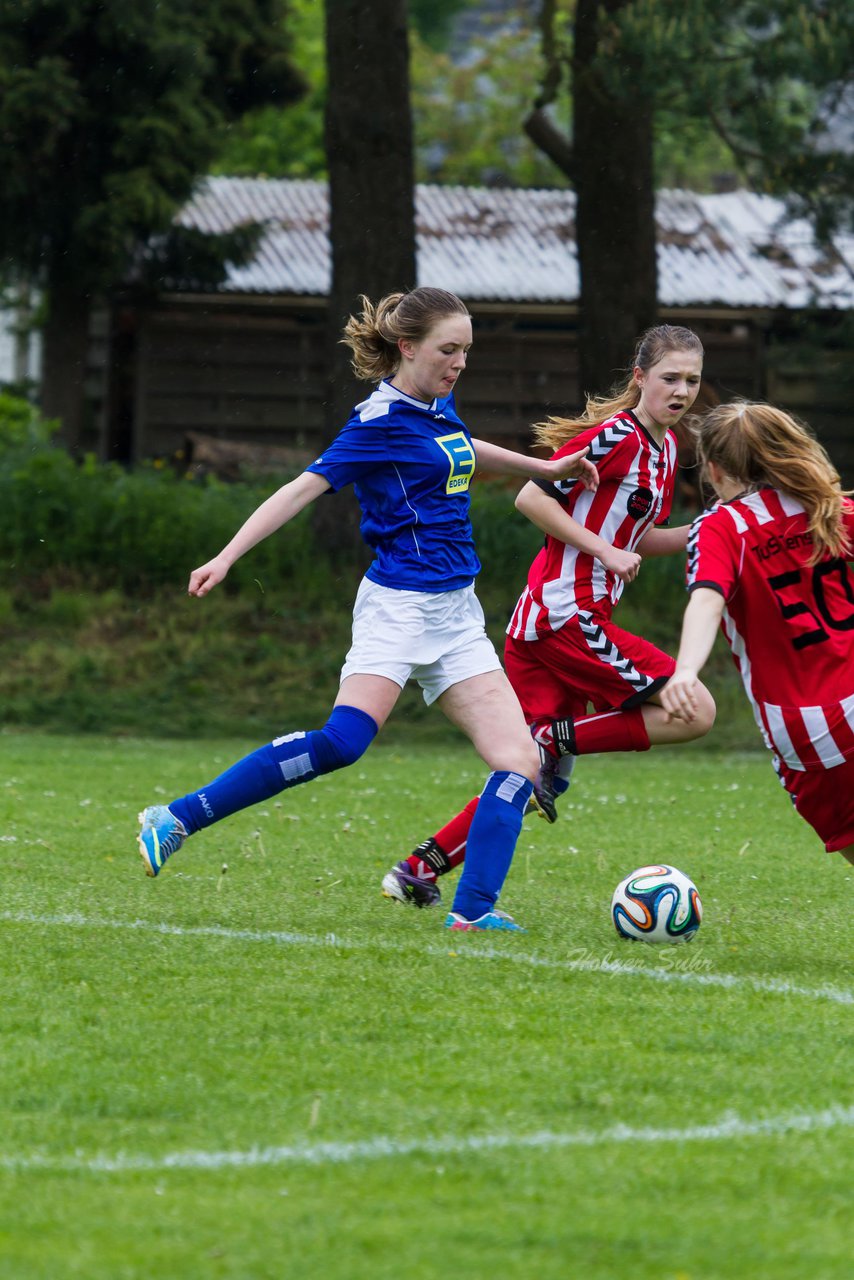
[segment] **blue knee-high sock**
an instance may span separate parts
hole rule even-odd
[[[355,762],[364,753],[378,731],[378,726],[371,716],[357,708],[340,705],[334,708],[325,726],[320,731],[296,732],[282,737],[248,755],[204,787],[170,803],[168,807],[190,834],[249,806],[270,798],[283,790]]]
[[[464,868],[457,887],[452,910],[469,920],[474,920],[493,909],[508,872],[521,828],[523,815],[532,792],[532,783],[522,775],[514,772],[496,771],[490,774],[480,798],[468,838]]]

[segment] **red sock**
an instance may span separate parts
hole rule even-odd
[[[619,710],[588,716],[575,721],[576,755],[612,752],[643,751],[650,749],[650,742],[641,707],[628,710]]]
[[[453,818],[435,834],[434,839],[436,843],[449,860],[449,870],[461,864],[465,858],[466,844],[469,831],[479,800],[477,795]],[[425,869],[423,861],[416,850],[407,860],[414,874],[423,876]]]

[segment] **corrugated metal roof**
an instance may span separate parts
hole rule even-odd
[[[783,201],[745,191],[716,195],[700,195],[684,191],[663,191],[657,196],[659,300],[664,307],[715,306],[754,308],[801,308],[808,305],[847,309],[854,306],[854,235],[838,235],[829,250],[816,248],[808,222],[786,218]],[[572,303],[578,299],[579,282],[575,246],[575,196],[571,191],[418,185],[416,195],[419,282],[449,288],[469,301]],[[257,255],[249,265],[231,270],[223,290],[243,293],[324,295],[329,291],[328,194],[325,182],[214,177],[206,181],[178,217],[182,224],[210,231],[224,231],[249,220],[267,224]]]

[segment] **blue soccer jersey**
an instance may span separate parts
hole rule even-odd
[[[384,380],[368,399],[357,405],[342,432],[306,470],[322,475],[335,492],[351,482],[362,511],[361,534],[376,556],[365,576],[384,587],[436,593],[470,586],[480,569],[471,529],[469,485],[477,463],[471,437],[455,411],[453,395],[428,404],[403,394]]]

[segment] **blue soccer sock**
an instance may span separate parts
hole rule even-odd
[[[320,731],[296,732],[282,737],[251,753],[204,787],[170,803],[169,809],[190,834],[245,808],[270,798],[283,790],[355,762],[360,758],[378,732],[378,726],[371,716],[357,708],[340,705],[334,708],[326,725]]]
[[[469,833],[463,872],[457,887],[452,910],[468,920],[476,919],[493,909],[510,867],[522,824],[522,819],[533,789],[531,782],[520,773],[496,771],[490,774],[480,798]]]

